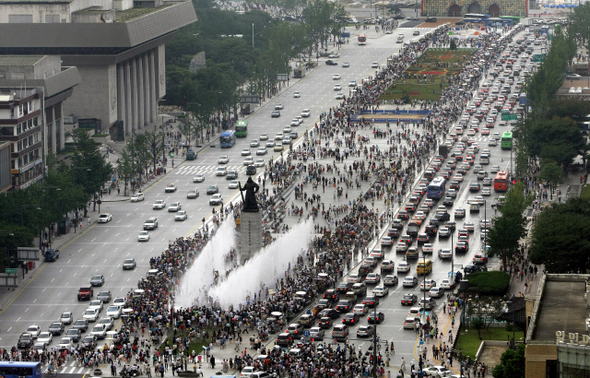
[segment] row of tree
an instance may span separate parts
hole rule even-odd
[[[173,41],[166,44],[167,74],[167,87],[166,104],[177,105],[192,113],[186,135],[203,138],[204,130],[210,128],[213,119],[217,119],[235,109],[241,94],[254,94],[264,98],[272,95],[279,84],[277,74],[291,73],[290,60],[302,59],[303,54],[311,55],[311,46],[318,48],[331,36],[338,36],[344,24],[344,8],[326,0],[307,2],[299,0],[277,2],[284,12],[291,15],[288,20],[277,18],[262,10],[253,10],[240,14],[234,11],[219,9],[212,0],[193,0],[199,21],[181,29]],[[206,66],[195,71],[188,69],[196,53],[205,52]]]
[[[35,236],[50,243],[51,237],[50,226],[66,220],[79,219],[85,215],[89,202],[96,204],[100,191],[111,175],[112,167],[105,160],[93,139],[82,129],[77,129],[73,134],[73,146],[67,160],[58,161],[54,156],[49,156],[47,160],[47,169],[42,182],[36,183],[24,189],[10,191],[0,194],[0,244],[3,248],[3,258],[0,264],[11,264],[6,260],[9,250],[21,246],[32,246]]]

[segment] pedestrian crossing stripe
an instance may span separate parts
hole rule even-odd
[[[216,165],[204,166],[184,165],[174,170],[174,174],[179,175],[186,175],[207,174],[209,173],[214,175],[216,170],[220,166]],[[245,172],[245,166],[226,166],[227,171],[234,170],[238,171],[239,174]]]

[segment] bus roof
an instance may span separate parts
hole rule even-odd
[[[224,132],[220,135],[223,136],[230,136],[234,134],[235,134],[235,130],[229,130]]]
[[[512,138],[512,132],[508,131],[505,131],[502,135],[502,137]]]
[[[237,122],[237,126],[246,126],[248,125],[248,121],[246,120],[240,120]]]

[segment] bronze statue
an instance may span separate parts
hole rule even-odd
[[[255,194],[259,191],[259,185],[253,181],[250,176],[243,188],[238,181],[240,192],[246,191],[245,199],[242,193],[243,205],[243,212],[258,212],[259,210]]]

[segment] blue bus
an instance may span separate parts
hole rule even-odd
[[[446,182],[444,178],[442,177],[435,177],[430,183],[427,188],[427,198],[435,199],[439,199],[444,197],[445,193],[445,186]]]
[[[229,148],[233,146],[236,142],[236,137],[234,129],[229,131],[226,131],[221,134],[220,139],[220,146],[223,148]]]
[[[40,362],[29,362],[7,361],[0,361],[0,377],[9,378],[42,378],[42,368]]]

